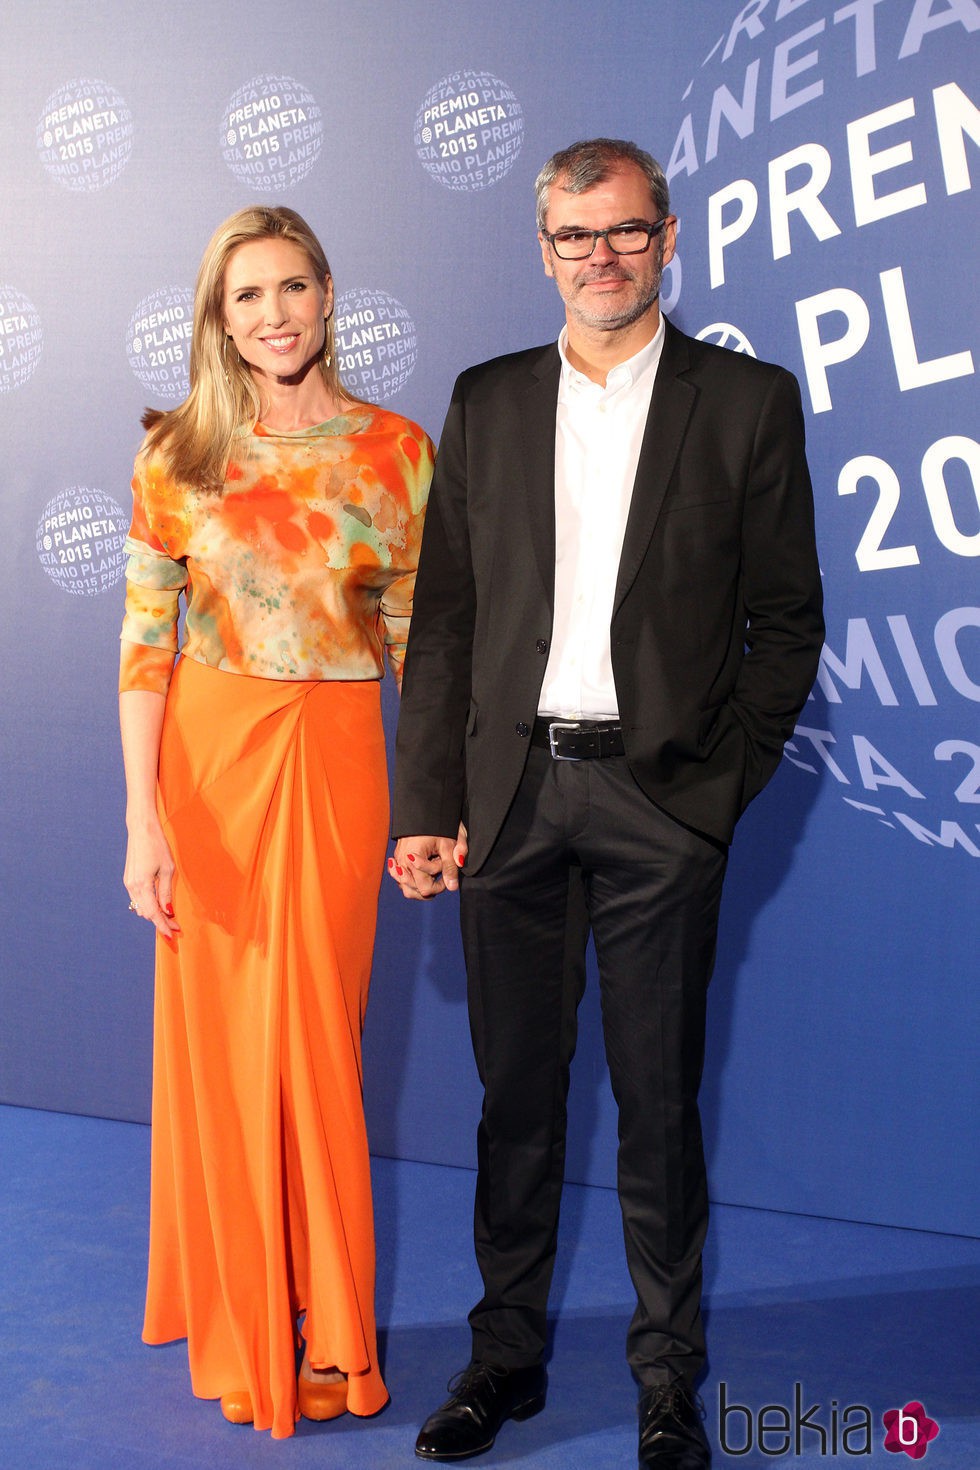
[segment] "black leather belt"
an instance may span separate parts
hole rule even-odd
[[[532,727],[531,745],[549,750],[554,759],[574,760],[620,756],[625,754],[622,727],[618,722],[590,720],[576,721],[538,717]]]

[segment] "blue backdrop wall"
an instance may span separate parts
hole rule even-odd
[[[5,19],[0,98],[0,425],[3,447],[3,822],[0,1100],[137,1120],[149,1116],[151,933],[129,916],[120,879],[124,848],[114,689],[128,483],[142,407],[175,403],[185,391],[190,295],[199,255],[216,222],[259,198],[298,207],[324,238],[336,278],[342,360],[352,386],[439,431],[455,374],[470,362],[556,336],[563,316],[535,244],[531,184],[543,159],[578,136],[632,136],[667,163],[682,234],[663,292],[668,313],[687,330],[789,365],[803,383],[828,610],[828,639],[819,681],[777,778],[745,818],[733,850],[704,1095],[713,1197],[730,1202],[976,1234],[977,891],[980,874],[980,483],[976,375],[980,355],[976,279],[980,6],[973,0],[626,0],[597,10],[582,0],[361,0],[355,7],[311,0],[209,0],[195,7],[13,0]],[[470,1058],[454,903],[406,905],[384,892],[366,1055],[369,1122],[376,1152],[471,1165],[478,1096]],[[593,987],[585,1003],[573,1086],[570,1176],[611,1183],[615,1134]]]

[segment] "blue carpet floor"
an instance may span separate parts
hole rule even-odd
[[[374,1168],[379,1243],[378,1312],[391,1405],[373,1420],[300,1425],[292,1441],[225,1424],[216,1405],[190,1395],[184,1345],[148,1349],[140,1341],[147,1208],[148,1130],[141,1126],[7,1108],[0,1117],[0,1470],[233,1470],[254,1466],[376,1470],[417,1465],[412,1452],[417,1425],[442,1398],[446,1379],[467,1360],[466,1311],[478,1292],[469,1239],[473,1176],[467,1171],[379,1159]],[[941,1428],[923,1460],[928,1470],[977,1470],[980,1465],[980,1241],[718,1206],[714,1210],[706,1270],[710,1370],[702,1389],[715,1468],[796,1464],[902,1466],[911,1460],[883,1448],[882,1412],[918,1400]],[[492,1452],[473,1464],[556,1470],[629,1470],[635,1466],[635,1395],[622,1353],[631,1300],[614,1193],[570,1186],[563,1215],[547,1409],[531,1422],[505,1425]],[[811,1425],[782,1450],[781,1414],[759,1448],[759,1412],[765,1405],[793,1407],[796,1383]],[[872,1422],[870,1454],[860,1427],[845,1443],[843,1429],[860,1425],[866,1406]],[[746,1406],[719,1419],[722,1384],[728,1403]]]

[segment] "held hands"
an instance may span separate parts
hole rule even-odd
[[[455,840],[445,836],[421,836],[401,837],[397,840],[393,856],[388,861],[388,873],[399,886],[404,897],[410,899],[430,899],[445,890],[456,891],[459,885],[459,872],[464,866],[468,848],[466,827],[461,823]]]
[[[172,889],[175,866],[165,837],[159,822],[154,820],[147,824],[130,830],[123,882],[130,896],[130,908],[139,916],[152,922],[159,933],[168,939],[181,931],[175,918],[172,902]]]

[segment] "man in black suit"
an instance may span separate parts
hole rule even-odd
[[[473,1044],[486,1096],[479,1130],[475,1241],[485,1294],[470,1315],[473,1360],[419,1434],[415,1453],[431,1460],[462,1459],[489,1449],[504,1418],[526,1418],[544,1406],[546,1313],[564,1165],[565,1103],[589,926],[597,947],[606,1051],[619,1114],[618,1182],[628,1264],[638,1297],[626,1351],[640,1388],[640,1465],[654,1470],[702,1470],[711,1456],[692,1388],[706,1356],[699,1305],[707,1194],[697,1097],[703,1061],[705,1007],[728,844],[739,815],[772,775],[814,677],[822,638],[821,595],[799,389],[785,370],[690,339],[660,316],[661,271],[674,255],[677,228],[661,166],[633,144],[599,138],[556,153],[536,182],[542,260],[565,302],[566,324],[558,343],[502,357],[459,377],[442,438],[423,540],[398,733],[391,872],[407,897],[424,899],[459,886]]]

